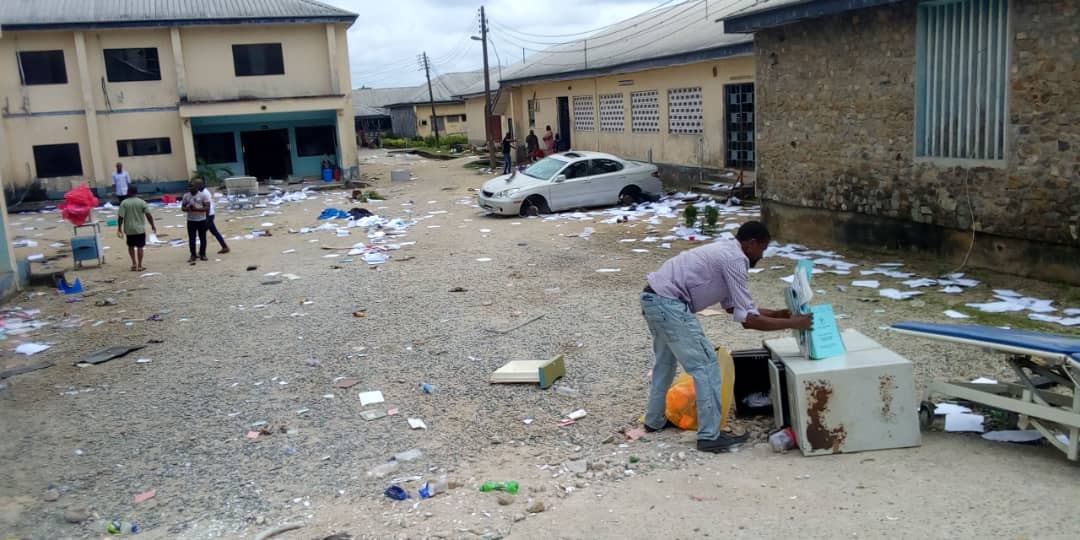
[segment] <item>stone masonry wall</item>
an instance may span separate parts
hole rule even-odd
[[[974,228],[982,234],[1056,245],[1069,251],[1080,247],[1080,33],[1080,0],[1011,0],[1012,35],[1008,86],[1007,165],[1005,169],[945,167],[914,162],[914,139],[916,48],[916,2],[911,0],[893,5],[855,11],[760,32],[755,36],[757,111],[758,187],[766,203],[855,213],[959,230]]]

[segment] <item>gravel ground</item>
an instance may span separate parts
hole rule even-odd
[[[68,304],[54,294],[18,298],[10,305],[42,309],[42,317],[80,316],[85,324],[76,328],[48,327],[30,338],[56,344],[29,359],[55,361],[55,367],[10,378],[1,403],[0,535],[30,538],[95,538],[101,519],[130,519],[143,526],[147,538],[247,538],[275,524],[303,520],[306,528],[282,538],[313,538],[341,530],[363,537],[496,537],[508,534],[530,504],[546,499],[549,505],[600,485],[617,492],[624,478],[686,468],[707,457],[692,451],[692,434],[664,433],[621,449],[618,431],[642,414],[651,359],[649,337],[636,303],[646,273],[690,243],[677,240],[670,250],[618,240],[646,237],[648,224],[487,217],[471,206],[473,189],[486,178],[456,161],[437,162],[363,152],[364,171],[387,201],[364,206],[386,217],[423,217],[400,241],[412,241],[379,267],[324,256],[366,239],[359,228],[346,238],[326,231],[290,235],[287,230],[314,226],[323,207],[351,208],[340,192],[261,211],[220,212],[219,226],[228,237],[267,227],[274,236],[231,241],[234,252],[188,267],[184,248],[160,247],[147,250],[148,278],[129,272],[122,241],[107,233],[109,263],[103,268],[78,271],[89,292],[84,302]],[[852,277],[814,276],[815,285],[845,318],[839,326],[856,328],[915,362],[917,383],[936,377],[1004,376],[1003,364],[974,350],[904,338],[881,329],[901,319],[947,320],[940,312],[951,304],[988,300],[993,285],[1076,305],[1075,292],[1049,284],[978,272],[983,284],[959,296],[928,294],[919,302],[861,301],[866,291],[835,289]],[[392,503],[381,494],[389,479],[368,477],[367,470],[412,447],[424,453],[390,476],[443,475],[466,486],[422,504]],[[508,360],[545,358],[564,352],[569,373],[554,392],[527,385],[488,385],[487,375]],[[758,347],[766,335],[743,330],[725,317],[704,317],[702,323],[711,339],[732,349]],[[766,305],[777,305],[793,262],[767,258],[761,266],[785,265],[751,276],[752,293]],[[43,245],[67,238],[69,229],[52,215],[13,218]],[[472,488],[483,479],[514,477],[528,487],[504,507]],[[146,343],[146,349],[95,367],[74,367],[77,358],[106,346]],[[159,232],[184,237],[178,210],[158,210]],[[406,184],[389,184],[389,169],[407,166],[418,179]],[[923,276],[942,272],[935,260],[904,259]],[[357,393],[382,390],[387,403],[361,408]],[[734,429],[762,438],[765,420],[735,422]],[[559,471],[567,460],[587,460],[591,468],[580,476]],[[561,416],[582,407],[589,415],[573,426],[558,427]],[[397,407],[398,415],[366,421],[361,410]],[[1075,476],[1065,461],[1044,450],[1036,455]],[[1016,316],[993,321],[1060,331]],[[12,339],[0,357],[5,367],[28,359],[14,357]],[[82,524],[66,523],[63,514],[83,509],[89,516]],[[845,253],[852,262],[882,262],[881,255]],[[346,390],[333,386],[337,377],[357,377],[360,383]],[[132,496],[156,488],[156,498],[133,505]],[[625,465],[633,452],[649,457],[641,467]],[[244,437],[258,421],[267,423],[257,440]],[[409,430],[408,417],[424,419],[428,430]],[[265,276],[269,271],[297,274],[296,280]],[[597,230],[590,238],[573,237],[587,225]],[[105,296],[117,299],[116,306],[95,306]],[[59,501],[45,501],[49,489],[59,490]],[[657,227],[662,234],[675,224],[669,219]],[[435,385],[431,394],[420,391],[423,382]],[[19,248],[24,255],[50,249]],[[164,311],[162,322],[144,320]],[[948,446],[948,435],[933,440]]]

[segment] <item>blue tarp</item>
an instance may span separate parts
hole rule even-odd
[[[320,214],[318,219],[322,220],[329,219],[345,219],[350,218],[350,214],[342,210],[334,208],[325,208]]]

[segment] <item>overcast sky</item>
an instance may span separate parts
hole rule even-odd
[[[479,7],[485,4],[494,46],[488,51],[493,66],[497,52],[504,65],[522,61],[522,48],[541,50],[550,44],[583,38],[577,34],[626,19],[667,2],[660,0],[491,0],[484,3],[480,0],[321,0],[327,3],[358,13],[359,17],[348,33],[353,87],[413,86],[424,82],[424,75],[415,57],[426,50],[437,73],[474,70],[482,67],[481,42],[468,39],[479,32]]]

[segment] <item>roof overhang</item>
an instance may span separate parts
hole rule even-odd
[[[226,25],[253,24],[314,24],[341,23],[351,25],[356,21],[359,15],[342,15],[340,16],[287,17],[237,18],[203,18],[147,20],[99,21],[44,23],[31,23],[27,24],[13,23],[3,25],[4,30],[11,31],[24,31],[96,29],[103,28],[139,28],[154,27]]]
[[[753,52],[753,41],[744,42],[706,49],[651,58],[609,66],[525,77],[500,80],[500,87],[515,86],[532,83],[569,80],[645,70],[725,58],[734,56],[747,55]]]
[[[423,101],[419,102],[407,102],[391,104],[383,106],[383,108],[392,109],[419,106],[428,106],[432,104],[430,101]],[[452,100],[436,100],[433,105],[459,105],[464,104],[464,99],[456,99]]]
[[[757,31],[781,26],[805,20],[813,19],[848,11],[897,3],[904,0],[809,0],[804,2],[782,5],[775,7],[762,9],[721,19],[724,23],[724,31],[730,33],[752,33]]]

